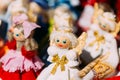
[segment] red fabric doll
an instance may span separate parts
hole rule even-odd
[[[36,56],[37,52],[36,50],[38,46],[37,45],[37,44],[33,38],[32,39],[32,34],[34,29],[39,28],[39,26],[34,23],[28,21],[28,18],[26,14],[20,14],[22,15],[14,16],[13,19],[13,25],[14,23],[13,29],[10,33],[12,38],[10,40],[12,41],[8,41],[6,45],[8,46],[9,50],[0,60],[1,64],[2,62],[2,67],[0,69],[0,79],[5,80],[36,80],[37,75],[38,75],[42,68],[44,64],[40,59]],[[9,35],[8,38],[10,38]]]

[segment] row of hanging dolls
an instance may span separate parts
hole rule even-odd
[[[43,35],[41,31],[38,31],[38,33],[34,34],[37,28],[38,30],[45,26],[38,25],[34,22],[36,22],[36,17],[33,16],[31,10],[27,14],[25,8],[22,8],[23,4],[18,6],[18,4],[22,3],[21,1],[15,1],[16,3],[14,4],[18,3],[15,7],[15,5],[11,7],[12,8],[19,9],[24,11],[22,12],[16,12],[14,13],[14,9],[12,10],[14,14],[11,20],[10,25],[11,25],[8,31],[8,40],[5,46],[4,57],[3,54],[0,60],[1,64],[0,73],[0,79],[5,80],[14,80],[12,79],[19,80],[66,80],[99,80],[103,79],[107,80],[111,79],[116,80],[114,79],[119,80],[119,70],[117,69],[119,62],[119,50],[117,46],[116,37],[119,31],[120,26],[119,22],[116,22],[116,16],[110,9],[109,11],[103,10],[107,7],[103,7],[104,5],[97,3],[94,4],[94,8],[90,4],[85,6],[85,8],[81,17],[79,21],[80,26],[82,26],[82,28],[86,33],[83,32],[80,37],[76,37],[74,33],[76,30],[73,26],[73,22],[72,15],[68,8],[61,6],[55,9],[53,18],[54,24],[50,34],[50,42],[49,46],[46,51],[49,56],[47,60],[51,63],[45,68],[42,67],[45,65],[40,59],[37,55],[38,43],[37,38],[39,38],[39,35]],[[38,13],[42,8],[46,9],[46,6],[40,4],[39,0],[35,0],[38,5],[43,6],[40,10],[38,8]],[[31,9],[35,10],[37,10],[36,6],[35,5],[30,8]],[[86,26],[86,24],[84,27],[84,23],[87,24],[87,20],[90,24]]]

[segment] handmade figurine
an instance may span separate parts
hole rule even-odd
[[[38,46],[34,39],[32,38],[33,32],[34,29],[40,27],[34,23],[28,21],[28,19],[27,15],[23,14],[19,14],[21,15],[15,16],[13,18],[13,22],[14,26],[11,29],[8,34],[8,39],[9,41],[7,42],[7,46],[9,49],[9,50],[0,60],[1,64],[2,62],[2,67],[0,69],[0,79],[3,80],[14,80],[12,79],[17,80],[36,80],[37,75],[38,75],[42,68],[44,64],[36,55],[37,54],[37,50],[36,52]]]
[[[83,80],[89,80],[93,79],[97,80],[112,76],[113,75],[115,75],[117,66],[119,61],[119,57],[118,54],[116,41],[114,37],[110,32],[114,31],[116,28],[115,15],[112,13],[106,12],[102,14],[97,17],[98,23],[95,23],[91,25],[90,30],[87,31],[88,35],[87,39],[86,40],[86,44],[84,48],[84,50],[88,52],[94,60],[94,61],[89,64],[84,68],[82,70],[81,69],[79,75],[80,73],[81,78],[83,78]]]
[[[53,21],[53,25],[51,31],[51,32],[54,31],[63,30],[72,32],[76,32],[75,26],[74,28],[73,25],[74,22],[73,17],[68,7],[64,6],[58,6],[54,11]],[[52,45],[52,42],[50,42],[50,45]]]
[[[118,33],[116,37],[117,41],[119,54],[120,54],[120,25],[120,10],[120,4],[119,6],[120,2],[119,0],[116,0],[115,2],[115,6],[114,7],[116,11],[116,14],[117,22],[119,22],[119,23],[118,27],[119,27],[119,32]],[[117,75],[111,77],[106,79],[107,80],[120,80],[120,62],[119,60],[118,70],[117,68],[118,72]],[[120,56],[119,55],[119,57],[120,57]]]
[[[87,35],[88,34],[84,33],[77,39],[73,33],[66,31],[63,29],[64,30],[57,31],[53,31],[50,36],[50,40],[52,40],[53,44],[49,46],[47,52],[48,50],[49,58],[48,56],[48,61],[52,62],[51,63],[49,66],[44,69],[38,77],[37,80],[80,80],[78,73],[79,72],[77,68],[77,67],[79,64],[77,56],[81,54],[83,46],[85,45],[85,40]]]

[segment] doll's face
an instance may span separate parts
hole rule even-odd
[[[57,47],[65,49],[70,47],[71,43],[69,39],[66,37],[58,37],[55,39],[55,43]]]
[[[24,41],[25,39],[23,32],[23,29],[14,28],[13,32],[13,36],[16,41]]]
[[[109,31],[109,25],[104,22],[100,21],[99,24],[100,28],[105,31]]]
[[[101,29],[108,32],[110,31],[114,31],[115,29],[115,24],[116,24],[114,20],[112,21],[113,20],[108,20],[104,18],[104,19],[99,20],[98,23]]]

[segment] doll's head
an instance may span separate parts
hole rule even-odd
[[[52,32],[52,34],[50,36],[50,41],[52,41],[52,45],[53,44],[58,47],[63,49],[67,49],[74,48],[77,44],[77,40],[76,36],[72,33],[63,31],[56,31]]]
[[[56,8],[54,14],[54,22],[55,28],[59,30],[60,28],[60,27],[64,26],[65,27],[73,27],[72,23],[73,25],[73,20],[72,15],[68,7],[64,6],[60,6]]]
[[[36,24],[28,21],[28,16],[25,14],[21,14],[17,16],[14,16],[13,19],[13,32],[18,33],[19,33],[23,36],[24,33],[24,38],[28,38],[33,30],[37,28],[38,28],[40,27]],[[16,36],[18,36],[17,34]]]
[[[113,13],[113,9],[106,3],[95,3],[94,8],[93,21],[94,22],[96,23],[97,22],[96,18],[97,20],[97,17],[105,12],[109,12]]]
[[[11,31],[9,31],[8,38],[12,39],[10,40],[14,39],[18,42],[24,42],[24,44],[27,50],[33,50],[37,48],[38,47],[36,42],[34,41],[32,37],[34,29],[41,27],[36,24],[28,21],[28,16],[25,14],[19,14],[21,15],[14,16],[13,19],[13,26],[11,27]]]
[[[102,13],[104,14],[99,15],[97,19],[98,21],[98,23],[101,29],[107,31],[107,32],[111,32],[115,31],[116,25],[115,19],[115,15],[113,13],[107,12]]]
[[[13,33],[13,38],[17,41],[25,41],[25,39],[23,27],[21,24],[17,24],[19,25],[14,26]]]

